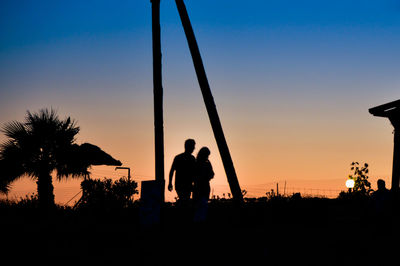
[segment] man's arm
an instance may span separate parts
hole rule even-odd
[[[175,169],[175,158],[171,166],[171,168],[169,173],[169,177],[168,190],[171,191],[173,190],[172,182],[173,176]]]

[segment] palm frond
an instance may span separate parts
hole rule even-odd
[[[0,179],[0,193],[4,194],[8,194],[8,192],[9,192],[11,188],[11,184],[7,183],[3,183]]]
[[[33,135],[38,136],[46,136],[45,140],[48,142],[54,142],[58,146],[62,146],[60,147],[71,145],[75,140],[75,135],[79,133],[80,129],[76,124],[76,122],[69,117],[63,120],[58,117],[57,112],[53,109],[42,109],[36,113],[27,112],[26,123],[25,123],[28,128],[28,131],[32,132]]]
[[[24,171],[21,166],[20,168],[17,164],[19,163],[14,161],[6,159],[1,159],[0,162],[0,193],[8,193],[11,187],[11,183],[15,182],[17,180],[24,175]]]
[[[64,120],[60,121],[59,126],[57,130],[57,139],[58,139],[63,142],[68,146],[74,143],[75,141],[75,136],[79,133],[80,129],[77,125],[76,127],[76,122],[69,117],[68,117]]]
[[[0,131],[4,133],[7,137],[12,139],[14,140],[18,140],[22,138],[26,137],[27,133],[25,126],[23,123],[17,121],[13,121],[8,123],[7,123],[2,127]]]
[[[70,117],[67,117],[65,120],[61,121],[61,131],[64,131],[69,132],[74,135],[78,134],[80,130],[80,127],[76,125],[76,121],[71,119]]]
[[[42,123],[47,124],[51,123],[55,121],[59,121],[58,116],[56,111],[52,108],[50,110],[47,108],[42,108],[44,109],[40,109],[39,112],[35,113],[31,113],[28,109],[26,119],[26,124]]]
[[[8,157],[10,152],[10,149],[14,148],[16,144],[14,140],[9,139],[4,142],[0,144],[0,159],[3,159],[4,157]]]

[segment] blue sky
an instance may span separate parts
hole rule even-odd
[[[399,60],[398,46],[399,42],[400,7],[395,1],[290,1],[207,1],[186,1],[209,75],[223,76],[226,72],[242,75],[244,82],[265,83],[264,77],[281,82],[289,77],[295,82],[313,78],[317,87],[323,81],[336,82],[337,89],[344,86],[337,80],[338,75],[347,80],[357,79],[390,79],[395,75]],[[116,3],[109,1],[2,1],[1,16],[0,51],[3,80],[21,70],[11,68],[16,64],[23,63],[27,72],[36,74],[38,64],[59,76],[66,74],[77,79],[79,73],[86,77],[100,73],[109,74],[94,78],[101,83],[108,82],[115,85],[115,80],[108,81],[112,75],[116,79],[137,73],[142,77],[143,68],[150,68],[150,1],[120,1]],[[192,73],[185,41],[174,2],[163,0],[162,5],[163,47],[166,83],[171,75],[176,80],[175,64]],[[54,68],[58,62],[63,65]]]

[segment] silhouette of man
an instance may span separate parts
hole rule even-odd
[[[177,193],[179,201],[188,201],[190,198],[192,190],[195,171],[196,162],[195,158],[192,154],[195,148],[195,141],[192,139],[187,139],[185,142],[185,151],[175,157],[171,167],[169,175],[169,179],[168,190],[171,191],[173,190],[172,182],[174,171],[175,173],[175,189]]]
[[[383,214],[387,213],[390,209],[391,194],[389,190],[387,189],[385,185],[385,181],[381,179],[380,178],[377,182],[378,189],[372,194],[372,198],[374,199],[375,207],[375,208],[378,213],[379,214]]]

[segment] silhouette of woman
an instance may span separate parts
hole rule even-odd
[[[206,147],[204,147],[199,150],[196,160],[196,172],[194,181],[194,185],[193,198],[195,206],[195,211],[194,220],[197,222],[201,222],[205,220],[207,211],[208,203],[210,192],[210,181],[214,176],[214,174],[211,163],[208,159],[210,154],[210,150]]]

